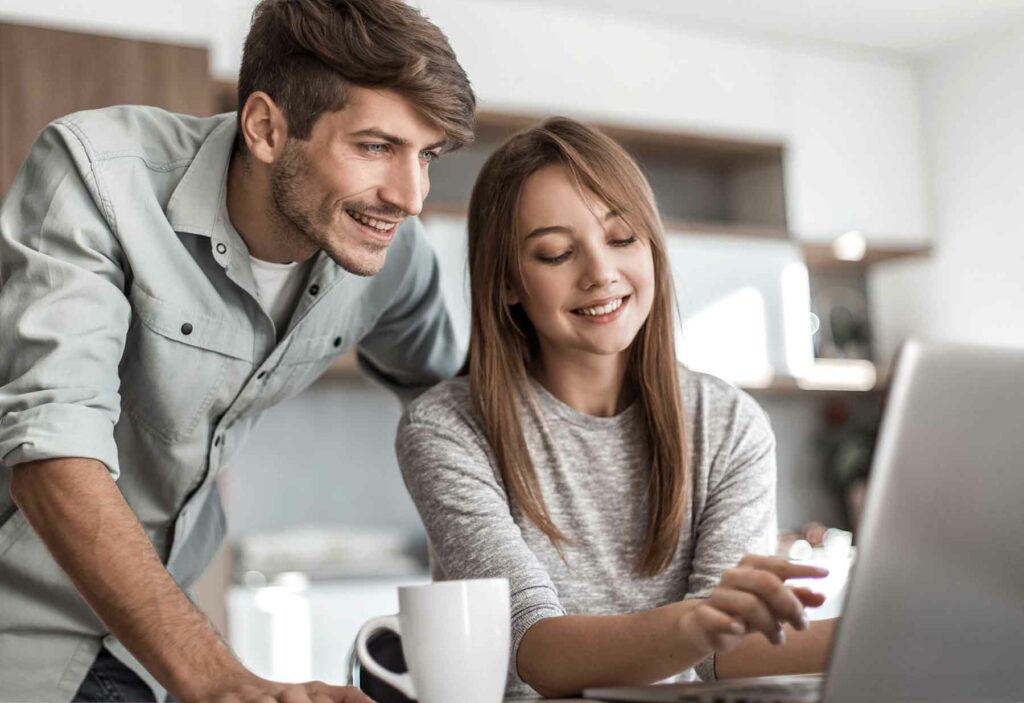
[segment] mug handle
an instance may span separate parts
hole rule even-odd
[[[389,629],[401,636],[399,620],[398,615],[388,615],[374,618],[368,621],[361,627],[356,640],[356,650],[359,661],[369,672],[398,690],[411,700],[415,700],[416,696],[409,673],[397,674],[386,669],[373,659],[367,648],[367,641],[370,636],[383,629]]]

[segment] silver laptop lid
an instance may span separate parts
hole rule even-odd
[[[877,446],[865,512],[859,536],[859,553],[832,653],[824,697],[829,703],[870,700],[1024,700],[1024,461],[1024,352],[911,343],[901,356]]]

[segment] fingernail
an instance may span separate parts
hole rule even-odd
[[[784,631],[781,629],[776,632],[775,644],[780,645],[784,644],[786,641],[786,636]]]
[[[806,614],[801,614],[798,625],[798,629],[803,630],[807,630],[809,627],[809,620]]]
[[[738,622],[733,621],[730,625],[730,630],[734,633],[738,635],[744,634],[746,632],[746,628]]]

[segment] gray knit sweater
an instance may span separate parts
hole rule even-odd
[[[573,542],[563,547],[564,561],[544,535],[510,505],[497,466],[472,406],[467,377],[451,379],[423,394],[408,408],[400,424],[396,444],[400,468],[429,536],[435,580],[506,577],[511,584],[512,646],[507,696],[531,695],[533,691],[516,675],[516,651],[525,632],[540,619],[568,614],[620,614],[650,609],[683,599],[708,596],[724,572],[745,554],[773,552],[776,524],[774,437],[765,414],[749,395],[716,378],[679,368],[690,451],[692,479],[689,504],[676,554],[668,569],[653,577],[640,578],[631,573],[643,541],[647,513],[646,483],[650,468],[636,404],[614,417],[588,417],[560,401],[533,380],[533,401],[520,407],[527,442],[551,518]],[[702,679],[714,677],[711,657],[695,667]],[[683,679],[693,678],[693,669],[679,673]]]

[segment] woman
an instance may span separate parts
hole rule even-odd
[[[469,211],[469,251],[473,315],[467,374],[435,387],[410,406],[400,425],[397,448],[403,475],[428,531],[437,579],[508,577],[511,583],[513,644],[508,694],[572,695],[589,686],[653,683],[696,667],[702,678],[821,669],[828,627],[809,628],[803,606],[820,605],[824,598],[810,590],[784,586],[787,577],[824,575],[825,571],[759,555],[772,553],[775,533],[774,439],[764,414],[749,396],[710,376],[692,372],[677,364],[673,341],[673,296],[662,228],[649,187],[633,160],[610,138],[570,120],[558,117],[513,137],[488,159],[474,188]]]

